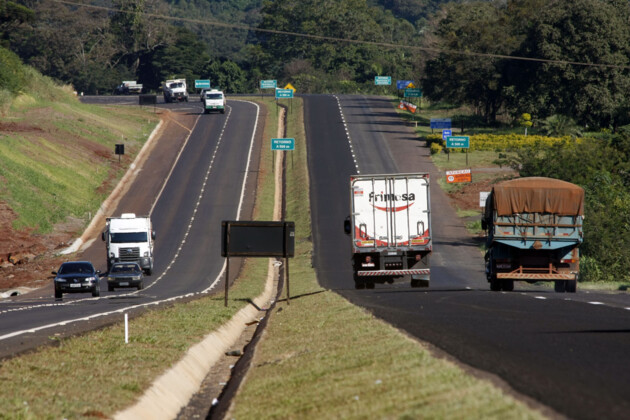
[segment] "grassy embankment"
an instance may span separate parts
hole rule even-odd
[[[293,165],[288,165],[288,219],[296,222],[296,256],[291,262],[291,305],[280,303],[272,315],[266,337],[261,343],[247,381],[235,401],[234,418],[318,418],[325,417],[348,418],[400,417],[417,418],[455,417],[536,418],[542,417],[487,382],[471,376],[451,362],[432,356],[428,349],[331,292],[320,290],[310,263],[311,246],[306,155],[300,100],[294,99],[286,136],[297,138]],[[249,260],[241,277],[230,292],[229,308],[224,308],[222,296],[209,297],[187,303],[179,303],[162,310],[153,310],[130,321],[130,343],[125,345],[123,325],[117,325],[76,338],[59,340],[58,345],[5,361],[0,365],[0,379],[4,385],[0,397],[3,416],[10,418],[73,418],[84,416],[110,415],[133,402],[154,379],[183,356],[187,349],[234,314],[246,300],[260,294],[267,267],[265,259]],[[262,189],[261,197],[271,197],[271,152],[263,146]],[[269,219],[272,203],[266,198],[259,202],[256,219]],[[275,113],[271,107],[265,138],[275,137]]]
[[[0,200],[6,201],[18,216],[13,225],[17,229],[35,229],[37,233],[50,233],[55,225],[70,218],[78,220],[78,227],[85,226],[140,149],[158,121],[158,115],[133,107],[121,108],[99,107],[81,104],[68,87],[58,87],[48,79],[26,68],[29,84],[24,92],[13,94],[3,90],[0,97],[0,173],[3,183],[0,193]],[[125,143],[126,153],[120,165],[114,151],[115,143]]]

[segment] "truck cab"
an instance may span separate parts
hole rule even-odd
[[[156,235],[152,228],[150,217],[138,217],[133,213],[124,213],[119,217],[113,217],[107,218],[105,231],[102,234],[103,241],[105,241],[107,250],[107,266],[109,271],[112,265],[117,262],[137,262],[147,275],[151,275],[153,270],[153,247]]]
[[[225,114],[226,100],[225,96],[223,92],[215,89],[205,92],[204,97],[204,113],[209,113],[215,111]]]

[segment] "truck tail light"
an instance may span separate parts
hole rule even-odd
[[[573,258],[569,259],[563,259],[559,262],[564,263],[575,263],[579,260],[575,259],[572,259]]]

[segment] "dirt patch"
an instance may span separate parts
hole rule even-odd
[[[451,200],[453,208],[461,210],[480,210],[479,202],[480,192],[491,191],[493,185],[501,181],[514,178],[517,175],[511,171],[502,173],[497,173],[496,176],[464,185],[456,191],[447,194]]]

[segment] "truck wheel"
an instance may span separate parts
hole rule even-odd
[[[365,287],[365,280],[356,274],[354,274],[353,279],[354,277],[355,289],[364,289]]]
[[[55,299],[62,299],[63,297],[63,293],[59,290],[55,289],[54,293]]]
[[[99,297],[100,295],[100,288],[97,284],[92,290],[92,297]]]
[[[113,285],[109,285],[108,283],[108,292],[112,292],[114,291],[114,287]]]
[[[577,287],[577,280],[567,280],[565,289],[567,293],[576,293]]]
[[[365,285],[366,289],[374,289],[375,287],[375,283],[370,281],[366,282]]]
[[[137,289],[138,290],[142,290],[144,287],[144,282],[142,281],[138,284]]]
[[[502,286],[501,281],[494,276],[490,278],[490,287],[491,291],[500,291]]]
[[[564,280],[554,281],[554,288],[555,292],[560,293],[565,293],[566,289],[566,285],[567,281]]]
[[[514,289],[514,281],[510,279],[503,279],[502,282],[502,290],[507,291],[513,291]]]

